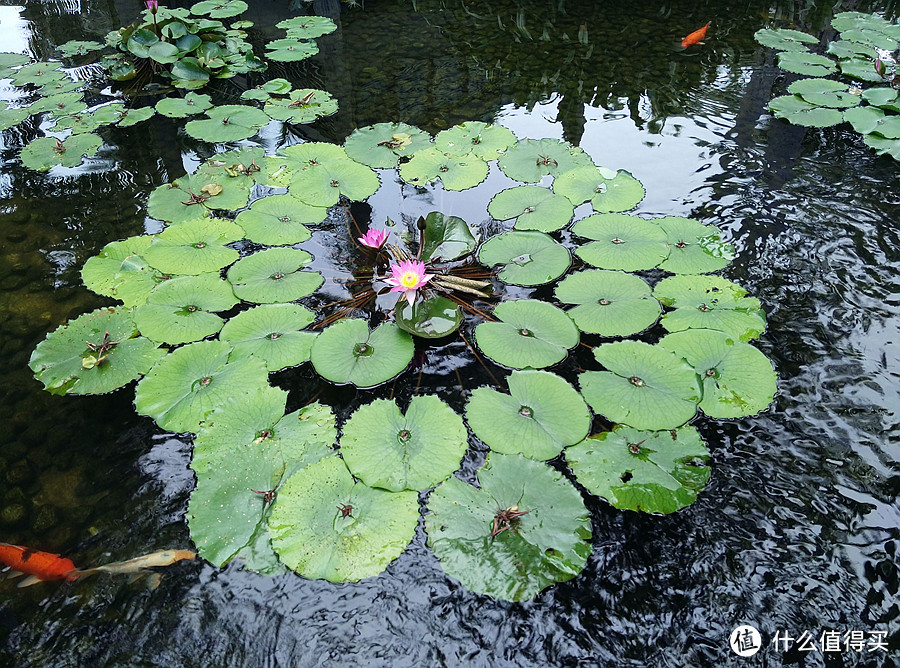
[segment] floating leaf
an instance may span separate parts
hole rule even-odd
[[[155,109],[152,107],[141,107],[143,108],[136,109],[124,110],[121,115],[118,124],[119,127],[129,127],[147,120],[155,115]]]
[[[898,44],[897,40],[890,37],[877,30],[873,30],[865,28],[858,28],[849,30],[841,31],[841,37],[843,40],[850,41],[885,51],[893,51],[898,48]]]
[[[660,269],[677,274],[703,274],[723,269],[734,257],[734,246],[721,240],[719,229],[713,226],[707,226],[693,219],[671,216],[655,219],[654,223],[660,225],[666,234],[670,250],[669,257],[659,264]]]
[[[300,89],[292,92],[288,98],[280,99],[272,98],[266,102],[263,111],[273,119],[296,124],[313,122],[319,118],[335,114],[338,110],[338,103],[328,92],[315,89]]]
[[[149,235],[140,235],[107,244],[98,255],[88,259],[82,268],[81,275],[86,287],[94,292],[123,301],[125,307],[131,307],[145,303],[150,292],[161,280],[161,274],[151,268],[142,255],[151,244],[153,237]]]
[[[588,155],[580,148],[563,141],[552,139],[522,139],[508,149],[499,159],[499,167],[509,178],[527,183],[536,183],[546,175],[557,176],[567,171],[580,167],[592,167],[593,163]]]
[[[59,81],[67,78],[67,75],[60,69],[61,63],[57,62],[36,62],[24,66],[16,70],[11,73],[12,84],[19,87],[25,86],[30,84],[38,86],[43,86],[51,82]]]
[[[75,134],[60,142],[55,137],[40,137],[31,141],[28,145],[23,148],[20,155],[23,165],[34,170],[44,172],[55,166],[74,167],[80,165],[84,156],[94,156],[102,144],[100,137],[90,134]]]
[[[524,457],[491,453],[478,475],[478,489],[453,476],[430,495],[426,520],[428,542],[446,573],[474,592],[509,601],[527,601],[549,586],[572,579],[581,572],[591,552],[590,517],[578,491],[558,472],[543,464]]]
[[[819,39],[811,35],[799,31],[788,29],[760,29],[754,35],[754,39],[760,44],[767,47],[783,51],[808,51],[808,45],[819,43]]]
[[[212,312],[228,310],[238,302],[229,283],[220,279],[218,272],[192,276],[183,276],[164,281],[148,296],[146,304],[140,306],[135,310],[134,321],[141,333],[149,339],[173,345],[197,341],[217,333],[223,326],[224,320]]]
[[[353,201],[363,201],[376,192],[380,186],[379,178],[372,169],[345,157],[345,159],[330,160],[325,163],[310,165],[293,174],[290,183],[291,193],[311,205],[329,207],[337,203],[341,194]]]
[[[864,81],[876,83],[882,83],[884,79],[874,70],[874,57],[847,57],[839,60],[838,64],[842,74],[851,78]]]
[[[790,93],[798,95],[811,104],[832,108],[847,108],[859,105],[861,101],[860,95],[848,92],[849,85],[844,83],[827,79],[815,78],[806,78],[794,82],[787,88]]]
[[[50,82],[37,89],[36,93],[41,96],[46,97],[58,94],[74,92],[82,90],[87,83],[84,81],[75,81],[68,79],[63,79],[56,81]]]
[[[358,319],[345,319],[325,329],[315,340],[311,353],[311,360],[316,372],[329,381],[340,384],[351,383],[359,387],[372,387],[393,378],[403,371],[412,359],[414,348],[412,337],[392,323],[383,323],[370,332],[365,321]]]
[[[711,470],[705,465],[710,455],[696,428],[689,426],[670,431],[642,431],[620,426],[611,431],[592,436],[565,451],[566,459],[579,482],[592,493],[605,499],[616,508],[651,513],[672,513],[693,503],[709,479]]]
[[[660,304],[651,294],[650,286],[639,277],[617,271],[587,270],[570,275],[558,285],[555,292],[557,299],[564,303],[577,305],[567,313],[582,332],[598,334],[608,337],[617,336],[629,336],[642,331],[655,324],[660,315]]]
[[[812,76],[824,76],[834,73],[837,69],[833,61],[825,56],[805,52],[785,51],[778,54],[777,61],[778,66],[783,70],[797,74]]]
[[[744,342],[759,337],[766,327],[765,316],[758,299],[746,296],[746,289],[719,276],[674,276],[662,280],[654,288],[653,295],[664,304],[676,309],[663,317],[662,324],[670,332],[692,329],[710,329],[722,331]]]
[[[636,271],[654,268],[669,256],[669,249],[666,234],[654,221],[626,214],[609,213],[593,215],[576,222],[572,229],[573,234],[595,240],[576,249],[576,255],[589,264],[604,269],[612,269],[626,271]]]
[[[560,362],[579,341],[578,329],[566,313],[557,307],[538,300],[502,301],[494,310],[494,314],[501,322],[484,322],[475,327],[475,335],[478,346],[489,358],[504,366],[517,369],[546,367]]]
[[[252,107],[241,105],[225,105],[205,110],[209,120],[191,120],[185,126],[185,131],[194,138],[210,142],[232,142],[250,138],[269,122],[269,116],[261,110]]]
[[[240,97],[246,100],[268,101],[273,96],[281,96],[288,95],[292,88],[292,84],[288,80],[281,78],[277,78],[268,81],[254,88],[244,91]]]
[[[851,124],[854,130],[862,134],[867,135],[877,130],[880,125],[883,124],[888,117],[882,109],[866,106],[846,110],[843,115],[843,119]]]
[[[289,302],[312,294],[323,282],[322,276],[317,272],[303,270],[313,259],[312,255],[303,250],[291,248],[272,248],[244,257],[233,265],[228,271],[228,279],[234,287],[235,294],[243,300],[258,303],[274,303]]]
[[[513,231],[496,236],[485,242],[480,249],[478,256],[480,262],[488,266],[503,265],[497,277],[507,284],[528,286],[544,284],[555,280],[567,270],[571,263],[571,257],[567,249],[542,232],[531,232]]]
[[[856,29],[869,29],[879,31],[885,34],[893,35],[900,38],[900,27],[887,21],[881,17],[871,13],[853,12],[840,12],[833,17],[831,23],[834,28],[841,32]]]
[[[312,344],[316,337],[316,333],[300,331],[313,322],[315,316],[312,311],[303,306],[295,304],[270,304],[256,307],[240,313],[228,321],[220,333],[219,338],[235,347],[231,358],[238,359],[252,355],[264,360],[270,372],[298,365],[309,360]]]
[[[0,68],[12,68],[27,64],[31,60],[28,56],[21,53],[4,52],[0,52]],[[4,74],[4,77],[9,76],[8,74]]]
[[[475,434],[494,451],[509,454],[522,453],[528,457],[546,460],[557,456],[563,447],[579,442],[588,434],[591,422],[591,414],[582,397],[563,378],[545,371],[526,370],[513,372],[508,378],[509,396],[485,386],[475,389],[466,407],[466,420]]]
[[[179,348],[165,356],[136,386],[135,407],[138,413],[153,418],[162,429],[174,432],[197,432],[199,425],[212,411],[234,395],[236,387],[248,391],[268,384],[268,376],[264,361],[254,357],[228,362],[231,347],[222,341],[200,341]]]
[[[776,375],[771,362],[764,354],[750,344],[742,343],[722,332],[696,329],[669,334],[660,341],[660,346],[685,359],[696,371],[702,382],[703,396],[700,407],[707,416],[715,418],[731,418],[754,415],[767,408],[771,403],[777,390]]]
[[[248,9],[248,4],[242,0],[203,0],[195,4],[190,9],[191,13],[197,15],[207,15],[215,19],[232,17],[240,14]]]
[[[609,371],[585,371],[579,377],[582,393],[592,408],[612,421],[641,429],[657,430],[678,428],[695,415],[701,395],[697,374],[684,360],[663,348],[636,341],[621,341],[601,345],[594,349],[595,358]]]
[[[400,328],[413,335],[423,338],[440,338],[450,334],[458,329],[463,319],[462,312],[455,302],[443,296],[434,296],[424,299],[418,299],[411,306],[406,299],[400,299],[397,303],[394,312],[395,321]]]
[[[560,229],[570,222],[574,213],[574,207],[567,198],[553,193],[549,188],[525,185],[503,190],[493,197],[488,206],[489,215],[498,220],[516,219],[514,229],[526,231],[531,230],[550,232]]]
[[[8,108],[8,101],[0,101],[0,131],[14,127],[32,115],[30,108]]]
[[[841,123],[843,119],[841,112],[835,109],[824,108],[809,102],[796,95],[778,96],[771,100],[768,106],[777,118],[784,118],[793,124],[808,127],[827,127]]]
[[[900,102],[898,102],[898,96],[900,96],[900,91],[894,89],[890,87],[877,87],[864,90],[861,97],[871,105],[885,109],[900,112]]]
[[[158,348],[158,344],[138,335],[130,311],[120,308],[99,308],[59,327],[37,346],[31,356],[29,366],[48,391],[55,394],[100,394],[110,392],[129,383],[147,372],[167,352]]]
[[[430,212],[425,219],[424,239],[422,244],[421,261],[430,262],[441,260],[448,261],[457,259],[473,251],[477,247],[477,242],[468,225],[463,219],[455,216],[446,216],[439,212]]]
[[[471,153],[485,161],[489,161],[500,157],[511,145],[515,144],[517,140],[512,131],[500,125],[474,121],[468,121],[439,132],[435,138],[435,148],[446,154],[457,156],[462,156]]]
[[[246,210],[237,215],[235,222],[245,230],[247,238],[256,243],[271,245],[284,245],[300,243],[309,239],[311,234],[304,224],[317,224],[327,217],[327,207],[312,206],[291,195],[274,195],[257,200]]]
[[[74,134],[90,133],[102,126],[116,124],[121,118],[125,108],[123,103],[111,103],[96,108],[89,112],[78,112],[60,117],[50,130],[54,132],[60,132],[70,128]]]
[[[216,271],[235,262],[239,257],[238,251],[225,245],[243,238],[243,228],[229,221],[216,218],[200,218],[170,226],[154,238],[153,242],[144,253],[144,257],[151,266],[165,273],[178,274],[199,274]]]
[[[335,31],[337,27],[333,20],[329,18],[321,16],[300,16],[284,20],[276,24],[276,27],[284,29],[293,36],[302,39],[314,39],[331,33]]]
[[[149,215],[160,220],[176,223],[186,222],[209,216],[211,210],[217,209],[228,210],[237,210],[246,206],[250,196],[250,183],[225,178],[215,179],[201,172],[196,174],[185,176],[158,187],[151,192],[148,201],[148,211]]]
[[[435,395],[420,395],[412,398],[405,413],[393,401],[378,399],[359,408],[343,426],[340,446],[342,456],[353,475],[369,486],[395,491],[409,490],[422,491],[434,486],[449,477],[459,466],[467,447],[467,431],[460,416]]]
[[[874,134],[863,135],[863,140],[867,145],[876,150],[877,153],[882,155],[886,154],[892,156],[895,160],[900,160],[900,143],[893,139],[886,139]]]
[[[79,92],[71,92],[67,93],[60,93],[41,98],[32,104],[27,108],[29,113],[34,114],[45,112],[50,112],[53,117],[59,117],[70,115],[78,114],[86,110],[86,105],[83,100],[83,94]]]
[[[313,42],[298,39],[291,37],[271,41],[266,44],[267,52],[265,56],[271,60],[282,62],[294,62],[306,59],[318,53],[318,46]]]
[[[323,579],[334,582],[354,581],[379,574],[401,553],[413,537],[419,516],[417,493],[412,491],[392,492],[370,488],[362,483],[355,483],[343,460],[337,457],[328,457],[301,470],[289,478],[278,494],[269,523],[273,546],[284,564],[304,577]]]
[[[471,153],[464,156],[454,156],[448,155],[435,148],[428,148],[416,152],[408,162],[401,165],[400,170],[400,177],[406,182],[421,187],[440,179],[446,190],[460,191],[474,187],[483,181],[487,176],[489,170],[486,162]]]
[[[372,168],[389,168],[396,167],[400,157],[408,157],[431,145],[431,137],[428,133],[413,126],[403,123],[379,123],[354,130],[352,134],[345,140],[344,147],[349,157]]]
[[[191,92],[188,92],[183,98],[167,97],[157,102],[155,107],[158,113],[171,118],[184,118],[191,115],[202,113],[213,106],[211,100],[210,96]]]
[[[840,59],[863,57],[868,58],[872,52],[872,48],[855,42],[844,40],[838,40],[829,43],[825,52]]]
[[[645,191],[642,185],[627,172],[623,170],[616,172],[603,168],[585,167],[564,172],[554,181],[553,190],[558,194],[565,196],[575,205],[590,201],[594,210],[601,213],[626,211],[635,207],[644,197]]]

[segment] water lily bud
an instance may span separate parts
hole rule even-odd
[[[874,66],[876,73],[883,77],[886,72],[886,67],[882,60],[879,58],[875,60]]]

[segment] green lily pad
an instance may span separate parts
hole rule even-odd
[[[457,156],[462,156],[471,153],[485,161],[497,159],[511,146],[516,143],[517,139],[511,131],[503,126],[476,121],[468,121],[438,133],[435,138],[435,148],[446,154]]]
[[[431,136],[425,131],[404,123],[379,123],[354,130],[345,141],[344,146],[348,156],[356,161],[373,168],[392,168],[397,166],[399,158],[411,156],[431,145]]]
[[[838,61],[838,65],[842,74],[851,78],[863,81],[875,83],[883,83],[883,78],[875,71],[874,64],[874,58],[870,56],[852,56],[843,58]]]
[[[194,174],[207,176],[211,182],[222,182],[231,189],[231,186],[236,186],[240,189],[250,189],[262,172],[261,164],[265,161],[265,151],[262,147],[245,146],[235,150],[215,154],[206,160],[197,170]]]
[[[87,107],[83,100],[83,94],[79,92],[68,92],[55,94],[44,97],[38,100],[28,107],[28,112],[35,114],[49,112],[54,117],[60,117],[72,114],[77,114],[83,112]]]
[[[890,23],[883,18],[875,14],[858,12],[840,12],[834,16],[831,22],[832,26],[840,32],[857,29],[867,29],[880,31],[886,34],[900,36],[900,28],[895,24]]]
[[[312,271],[302,271],[314,258],[307,251],[291,248],[272,248],[244,257],[233,265],[228,271],[228,279],[234,287],[235,294],[243,300],[256,303],[275,303],[290,302],[312,294],[324,282],[320,273]]]
[[[654,268],[667,258],[670,252],[666,235],[662,228],[653,221],[626,214],[609,213],[592,215],[576,222],[572,229],[575,235],[595,240],[593,242],[580,246],[576,250],[576,255],[589,264],[599,268],[627,271],[636,271]]]
[[[90,157],[96,154],[103,142],[98,136],[91,134],[75,134],[62,141],[52,137],[40,137],[31,141],[28,145],[23,148],[20,155],[23,165],[36,171],[44,172],[56,166],[75,167],[81,164],[84,156]]]
[[[231,346],[224,342],[212,340],[193,343],[179,348],[168,354],[148,372],[136,387],[135,406],[138,414],[153,418],[162,429],[174,432],[197,432],[200,423],[214,410],[235,393],[235,387],[248,391],[268,384],[268,375],[264,361],[254,357],[228,362]]]
[[[552,139],[522,139],[508,149],[499,159],[499,167],[506,175],[515,180],[527,183],[536,183],[548,174],[555,177],[567,171],[580,167],[594,167],[591,158],[580,148],[563,141]]]
[[[783,51],[808,51],[808,45],[819,43],[819,39],[811,35],[799,31],[788,29],[762,29],[754,33],[754,39],[760,44],[767,47]]]
[[[307,142],[289,146],[278,151],[276,155],[269,158],[272,164],[267,166],[267,170],[273,174],[282,173],[286,176],[282,181],[272,184],[284,187],[290,184],[290,178],[298,172],[311,167],[328,167],[338,165],[350,159],[343,147],[325,142]]]
[[[552,304],[536,300],[501,301],[494,310],[494,314],[501,322],[483,322],[474,329],[477,344],[487,357],[504,366],[517,369],[547,367],[562,361],[579,340],[579,330],[566,313]]]
[[[478,489],[452,476],[430,495],[426,520],[428,544],[440,561],[445,572],[474,592],[509,601],[527,601],[554,583],[570,580],[581,572],[591,552],[591,519],[578,491],[558,472],[544,464],[523,457],[491,453],[478,475]]]
[[[65,57],[81,56],[91,52],[103,49],[105,45],[95,41],[89,40],[85,41],[71,40],[55,48]]]
[[[355,483],[343,460],[337,457],[328,457],[299,471],[289,478],[278,494],[269,523],[273,546],[284,564],[304,577],[323,579],[334,582],[355,581],[380,574],[402,552],[413,537],[419,516],[417,493],[413,491],[391,492],[371,488],[361,483]]]
[[[642,185],[629,173],[623,170],[616,172],[603,168],[585,167],[568,171],[559,175],[553,184],[553,191],[564,196],[575,205],[590,201],[594,210],[601,213],[626,211],[634,208],[644,197],[645,191]]]
[[[149,248],[143,254],[147,262],[153,267],[165,273],[194,275],[217,271],[235,262],[240,256],[238,251],[225,245],[243,238],[244,230],[233,222],[216,218],[200,218],[169,226],[161,233],[155,237]]]
[[[413,335],[423,338],[440,338],[448,335],[457,330],[462,322],[463,316],[459,306],[450,299],[439,295],[417,300],[411,306],[405,298],[398,301],[394,311],[395,321],[400,328]]]
[[[788,88],[788,92],[801,97],[807,102],[820,106],[832,108],[847,108],[859,105],[862,99],[860,95],[848,92],[849,86],[848,84],[828,79],[814,78],[807,78],[793,82]]]
[[[463,219],[455,216],[447,216],[439,212],[430,212],[425,219],[425,226],[421,260],[427,263],[441,260],[448,261],[454,260],[473,251],[477,247],[477,242],[468,225]]]
[[[372,387],[395,377],[405,369],[413,357],[414,345],[411,336],[392,323],[383,323],[370,332],[366,321],[358,319],[344,319],[325,329],[317,338],[312,347],[311,360],[316,372],[327,380],[339,384],[351,383],[359,387]]]
[[[19,124],[32,115],[30,108],[8,108],[8,101],[0,101],[0,131],[12,128]]]
[[[657,322],[661,312],[659,302],[652,296],[650,286],[639,277],[617,271],[597,270],[587,270],[570,275],[557,286],[555,292],[557,299],[564,303],[576,305],[568,314],[582,332],[598,334],[605,337],[628,336],[643,331]]]
[[[488,206],[488,213],[497,220],[516,218],[514,226],[517,230],[551,232],[562,228],[570,222],[574,213],[574,206],[566,197],[554,194],[549,188],[525,185],[503,190],[493,197]]]
[[[658,265],[663,270],[677,274],[704,274],[722,269],[734,259],[734,246],[721,240],[719,229],[713,226],[707,226],[693,219],[671,216],[655,219],[654,222],[660,226],[666,234],[670,250],[669,256]]]
[[[248,4],[242,0],[203,0],[195,4],[190,9],[191,13],[195,15],[207,15],[214,19],[232,17],[240,14],[248,9]]]
[[[141,107],[143,108],[123,110],[120,116],[120,119],[117,125],[120,127],[129,127],[145,121],[155,115],[155,109],[152,107]]]
[[[814,54],[807,52],[785,51],[778,54],[777,61],[778,66],[783,70],[797,74],[820,77],[837,72],[837,68],[833,60],[825,56]]]
[[[862,94],[862,98],[867,101],[870,105],[889,110],[900,112],[900,101],[897,100],[900,95],[900,91],[886,86],[884,87],[876,87],[865,90]]]
[[[481,387],[474,390],[466,407],[466,419],[473,432],[494,451],[506,454],[521,453],[528,457],[545,460],[556,457],[562,448],[580,441],[588,435],[591,422],[591,414],[583,398],[561,377],[545,371],[525,370],[512,372],[508,378],[510,394],[506,395],[491,388]]]
[[[263,111],[274,119],[295,124],[312,122],[320,118],[335,114],[338,110],[338,103],[328,92],[315,89],[300,89],[291,92],[289,97],[282,99],[273,98],[266,101]]]
[[[400,166],[400,177],[406,182],[421,187],[440,179],[446,190],[459,191],[469,189],[484,181],[489,171],[487,163],[473,154],[468,154],[464,156],[456,156],[448,155],[435,148],[426,148],[415,153],[409,161]]]
[[[674,276],[662,280],[654,287],[653,295],[665,305],[676,309],[663,317],[662,324],[670,332],[692,329],[709,329],[722,331],[744,342],[759,337],[766,327],[765,315],[758,299],[746,296],[746,289],[719,276]]]
[[[269,116],[261,110],[243,105],[224,105],[205,110],[209,120],[191,120],[185,126],[185,131],[191,136],[200,140],[217,143],[238,141],[252,137],[270,121]]]
[[[885,51],[895,51],[898,47],[898,41],[877,30],[873,30],[865,28],[858,28],[841,31],[841,37],[843,40],[855,42],[860,44]]]
[[[307,59],[319,52],[318,46],[313,42],[290,37],[270,41],[266,45],[266,57],[271,60],[282,62],[294,62]]]
[[[292,85],[290,81],[282,78],[277,78],[268,81],[254,88],[244,91],[240,97],[245,100],[267,101],[274,96],[284,96],[289,94],[292,89]]]
[[[874,134],[863,135],[864,143],[875,150],[880,155],[889,155],[895,159],[900,161],[900,142],[894,139],[887,139]]]
[[[715,418],[731,418],[754,415],[766,409],[771,403],[777,390],[777,377],[770,360],[761,352],[750,344],[743,343],[723,332],[696,329],[669,334],[660,341],[659,346],[685,359],[695,370],[702,382],[703,396],[700,407],[707,416]]]
[[[343,158],[308,166],[293,173],[290,183],[290,192],[312,206],[330,207],[338,202],[340,195],[344,195],[352,201],[364,201],[378,190],[380,182],[376,173],[370,168],[348,158]]]
[[[10,74],[13,86],[22,87],[28,85],[42,86],[52,82],[60,81],[67,78],[67,74],[60,69],[62,63],[56,62],[42,62],[40,61],[25,65]]]
[[[284,20],[276,24],[276,27],[287,30],[289,34],[300,39],[314,39],[331,33],[335,31],[337,27],[333,20],[329,18],[321,16],[300,16]]]
[[[378,399],[359,408],[343,426],[340,446],[342,456],[353,475],[369,486],[395,491],[410,490],[423,491],[443,481],[457,469],[467,448],[467,431],[460,416],[435,395],[413,396],[404,415],[394,401]]]
[[[862,134],[866,135],[876,131],[885,121],[888,117],[882,109],[869,106],[865,106],[846,110],[843,115],[843,119],[851,124],[854,130]]]
[[[82,315],[58,328],[36,347],[30,358],[29,366],[47,390],[54,394],[103,394],[124,386],[147,372],[167,351],[158,349],[158,344],[138,335],[130,311],[122,308],[102,308]]]
[[[21,53],[5,52],[0,52],[0,68],[4,69],[9,68],[18,67],[26,64],[31,60],[28,56]]]
[[[872,48],[868,46],[856,42],[845,40],[836,40],[829,43],[826,49],[827,53],[840,59],[861,57],[868,58],[872,53]]]
[[[621,341],[602,345],[594,349],[595,358],[609,371],[585,371],[579,377],[582,393],[592,408],[614,422],[640,429],[657,430],[678,428],[694,416],[702,394],[697,375],[693,368],[678,356],[660,347],[637,341]]]
[[[312,311],[303,306],[295,304],[269,304],[252,308],[239,314],[227,321],[218,338],[231,344],[234,348],[231,358],[236,359],[252,355],[263,359],[270,372],[298,365],[309,360],[312,344],[316,337],[316,333],[300,331],[312,323],[315,317]]]
[[[74,134],[90,133],[105,125],[112,125],[121,120],[125,108],[123,103],[116,102],[98,107],[89,112],[77,112],[59,117],[55,124],[49,129],[53,132],[60,132],[70,128]]]
[[[107,244],[98,255],[88,259],[82,268],[81,275],[86,287],[98,294],[121,300],[127,308],[145,303],[150,292],[162,280],[161,274],[150,267],[143,256],[153,239],[151,235],[140,235]]]
[[[186,222],[209,216],[211,211],[216,209],[229,210],[241,209],[247,205],[250,195],[250,183],[245,181],[221,178],[213,178],[202,172],[192,175],[187,175],[158,187],[151,192],[148,201],[148,214],[157,219],[173,223]]]
[[[485,242],[479,250],[478,258],[481,263],[489,266],[498,265],[502,266],[498,276],[503,282],[513,285],[529,286],[545,284],[557,279],[570,267],[571,259],[568,249],[555,241],[548,235],[541,232],[527,231],[512,231],[494,237]]]
[[[217,333],[223,326],[224,320],[213,313],[229,310],[238,302],[229,283],[220,279],[218,272],[197,275],[176,277],[162,283],[147,297],[147,303],[136,308],[134,316],[134,322],[143,335],[152,340],[173,345],[197,341]]]
[[[43,97],[47,97],[53,95],[81,91],[86,85],[86,81],[76,81],[67,79],[47,83],[36,90],[36,94]]]
[[[710,478],[710,469],[706,464],[710,455],[696,428],[689,426],[670,431],[643,431],[621,426],[611,431],[592,436],[565,451],[566,459],[579,482],[592,493],[605,499],[616,508],[651,513],[672,513],[694,503]]]
[[[274,195],[257,200],[246,210],[237,215],[235,222],[245,230],[247,238],[253,242],[268,245],[284,245],[300,243],[308,240],[312,236],[305,224],[315,224],[324,220],[327,215],[327,207],[312,206],[291,195]]]
[[[839,110],[822,107],[807,101],[796,95],[787,95],[774,98],[769,102],[769,108],[777,118],[782,118],[793,124],[808,127],[828,127],[843,122],[843,116]]]
[[[158,113],[171,118],[184,118],[191,115],[202,113],[213,106],[209,95],[199,94],[188,91],[183,98],[171,97],[167,97],[157,102],[155,107]]]

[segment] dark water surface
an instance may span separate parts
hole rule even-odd
[[[740,252],[725,274],[762,299],[770,326],[758,344],[779,370],[779,392],[771,409],[752,419],[698,422],[712,453],[712,480],[695,505],[668,517],[621,512],[590,496],[595,549],[582,575],[521,605],[474,595],[444,575],[420,528],[410,547],[382,576],[340,586],[295,576],[262,577],[233,564],[221,570],[200,562],[170,568],[156,591],[113,577],[21,588],[0,581],[0,666],[782,666],[893,666],[900,651],[900,163],[875,155],[847,129],[807,131],[768,117],[764,103],[787,82],[751,34],[768,23],[826,33],[833,10],[894,8],[857,3],[653,2],[366,0],[361,6],[256,1],[247,14],[256,47],[281,34],[269,25],[299,12],[331,15],[341,25],[311,61],[289,67],[275,63],[268,73],[333,92],[342,106],[338,115],[288,133],[266,128],[260,140],[268,148],[307,139],[341,142],[353,128],[384,121],[407,121],[433,133],[465,120],[498,120],[522,137],[558,137],[578,143],[601,165],[630,170],[648,189],[638,214],[691,216],[722,227]],[[103,129],[105,148],[82,168],[41,175],[22,169],[15,151],[39,132],[28,124],[2,134],[0,189],[0,540],[66,554],[81,566],[118,560],[165,548],[191,546],[184,514],[193,484],[189,444],[134,414],[132,388],[102,397],[52,397],[26,367],[32,348],[63,321],[108,302],[82,287],[78,269],[107,242],[160,228],[144,214],[151,188],[178,177],[213,150],[181,133],[168,119],[155,118],[131,129]],[[73,38],[95,39],[135,18],[141,3],[82,1],[0,6],[1,48],[52,58],[52,47]],[[415,190],[383,171],[383,189],[355,212],[360,221],[411,223],[421,214],[436,209],[496,232],[484,208],[505,178],[495,168],[484,187],[461,193]],[[358,394],[345,388],[325,393],[341,416],[376,394],[410,395],[418,384],[461,409],[467,392],[489,378],[463,343],[422,348],[422,373],[408,371],[389,387]],[[732,628],[753,623],[769,642],[776,632],[883,631],[891,651],[787,652],[767,646],[754,659],[739,659],[726,646]],[[349,297],[345,220],[335,215],[306,244],[328,277],[327,294]],[[304,403],[317,388],[307,364],[275,378],[291,394],[288,411]],[[686,51],[676,48],[680,38],[709,20],[713,21],[707,45]],[[480,465],[485,448],[473,438],[464,473]],[[222,82],[220,102],[241,90]],[[569,376],[578,359],[562,365]]]

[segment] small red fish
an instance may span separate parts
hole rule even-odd
[[[14,570],[30,576],[21,582],[18,586],[27,586],[38,581],[44,581],[65,579],[71,581],[76,580],[79,576],[79,572],[72,561],[57,554],[39,551],[21,546],[0,543],[0,563]]]
[[[691,33],[683,39],[681,43],[682,47],[686,47],[697,44],[703,44],[702,40],[705,38],[707,30],[711,22],[708,22],[705,26]]]

